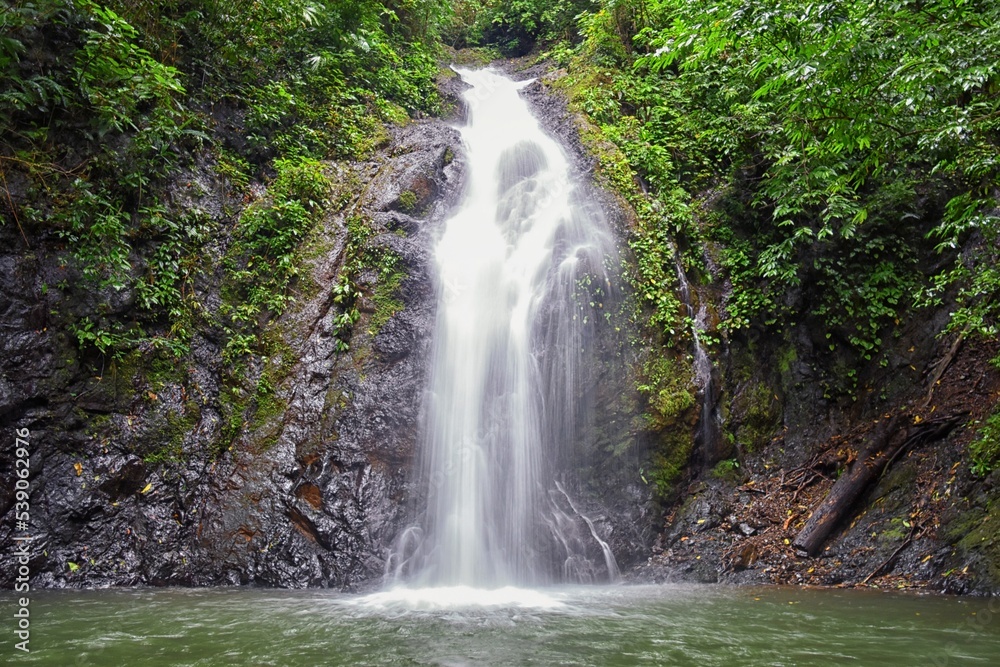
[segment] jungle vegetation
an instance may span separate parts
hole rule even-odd
[[[0,202],[4,226],[15,227],[26,252],[47,245],[66,251],[73,279],[46,289],[134,291],[138,309],[127,319],[81,311],[67,323],[81,344],[112,355],[148,345],[183,356],[193,329],[208,319],[225,331],[229,355],[253,354],[258,324],[285,308],[297,272],[293,254],[334,193],[323,162],[364,157],[385,139],[384,125],[441,111],[434,81],[450,47],[486,47],[504,55],[549,59],[564,70],[559,84],[592,123],[594,145],[609,141],[617,150],[601,159],[601,171],[639,213],[640,228],[631,242],[639,264],[635,287],[667,343],[689,329],[675,295],[674,256],[692,275],[729,284],[709,341],[751,329],[778,334],[795,322],[824,330],[831,364],[845,369],[830,392],[850,393],[859,365],[885,362],[884,344],[914,312],[953,303],[948,332],[996,339],[1000,320],[1000,72],[1000,5],[989,0],[512,0],[273,0],[111,0],[3,0],[0,4]],[[247,201],[221,222],[178,205],[178,175],[205,163]],[[193,286],[222,223],[233,240],[223,256],[234,286],[220,315],[207,315]],[[983,435],[979,467],[986,471],[998,463],[995,428]]]

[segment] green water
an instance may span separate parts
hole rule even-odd
[[[216,665],[262,666],[375,665],[718,665],[829,666],[1000,665],[1000,600],[955,598],[847,591],[671,586],[608,587],[604,588],[560,588],[531,593],[528,597],[489,600],[489,594],[472,591],[467,600],[359,598],[325,591],[233,590],[129,590],[32,593],[30,655],[14,650],[11,593],[4,594],[7,625],[0,651],[0,664],[71,666]]]

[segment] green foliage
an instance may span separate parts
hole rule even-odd
[[[990,340],[1000,335],[1000,221],[981,214],[975,216],[969,225],[969,229],[952,234],[944,245],[957,244],[960,238],[971,236],[973,241],[966,244],[966,250],[957,256],[953,264],[931,278],[930,284],[923,286],[918,301],[921,305],[940,306],[949,292],[954,290],[958,308],[954,310],[946,333],[963,332]],[[1000,364],[1000,356],[993,363]],[[972,205],[968,197],[965,201]]]
[[[738,483],[742,480],[739,461],[736,459],[725,459],[721,461],[712,469],[711,474],[715,478],[727,481],[731,483]]]
[[[702,97],[702,106],[729,119],[737,131],[753,131],[759,123],[746,124],[739,110],[750,108],[770,119],[766,134],[757,136],[751,156],[761,177],[751,205],[769,215],[771,228],[756,231],[756,272],[771,291],[816,279],[831,298],[813,314],[849,322],[848,343],[867,359],[879,345],[878,331],[896,313],[913,284],[913,253],[922,249],[912,239],[927,229],[906,230],[926,214],[912,208],[916,188],[951,186],[943,223],[934,233],[952,239],[963,232],[959,219],[971,219],[993,200],[987,181],[996,181],[998,154],[994,131],[997,108],[998,10],[994,5],[974,2],[806,3],[775,0],[762,3],[658,3],[659,11],[669,11],[672,23],[648,28],[639,38],[652,53],[639,59],[638,69],[694,88],[711,76],[724,97]]]
[[[977,439],[972,442],[969,447],[972,472],[978,476],[988,475],[1000,465],[1000,410],[995,410],[984,422],[979,431]]]
[[[112,130],[119,132],[127,128],[136,129],[135,120],[140,106],[150,104],[171,104],[173,96],[185,93],[176,69],[157,61],[145,50],[137,46],[138,32],[120,16],[110,9],[89,0],[76,0],[76,8],[89,16],[91,20],[83,32],[84,45],[76,52],[76,77],[83,95],[95,113],[99,137]]]
[[[370,332],[375,335],[393,315],[402,309],[404,305],[398,294],[398,290],[406,275],[399,261],[399,255],[388,249],[378,249],[375,260],[378,271],[378,278],[372,298],[375,305],[375,311],[372,315],[369,325]]]
[[[226,301],[220,309],[228,336],[225,352],[227,359],[232,360],[253,351],[256,341],[252,331],[258,327],[260,317],[281,315],[292,298],[287,288],[298,273],[298,256],[296,252],[300,243],[322,212],[331,191],[331,185],[322,162],[308,159],[291,159],[275,161],[277,173],[269,189],[269,198],[255,203],[244,211],[233,234],[233,238],[224,263],[227,269]]]
[[[612,126],[602,128],[587,128],[583,134],[584,141],[597,156],[599,175],[609,187],[621,194],[638,214],[641,230],[629,239],[629,244],[636,257],[636,273],[626,275],[640,298],[640,303],[649,309],[651,324],[666,337],[673,337],[684,332],[684,310],[677,295],[676,248],[671,233],[685,226],[690,217],[690,211],[686,204],[683,191],[675,189],[654,201],[636,188],[635,173],[621,150],[607,140],[606,133],[615,131]],[[585,91],[594,89],[575,81],[570,81],[572,97],[587,99]]]
[[[100,287],[110,286],[119,291],[130,281],[131,264],[129,260],[131,249],[128,240],[130,229],[130,216],[122,210],[121,204],[109,198],[110,192],[95,189],[92,184],[82,179],[76,179],[71,186],[69,203],[57,211],[51,220],[57,226],[57,233],[71,245],[84,277],[98,282]]]
[[[445,42],[457,48],[479,45],[494,45],[504,56],[519,56],[528,53],[537,41],[577,40],[576,17],[593,5],[589,0],[461,0],[452,4],[453,12],[449,18],[442,34]],[[624,7],[628,2],[622,1]]]
[[[384,122],[404,123],[410,114],[433,113],[440,105],[433,83],[438,68],[433,56],[439,24],[452,16],[448,5],[437,0],[344,3],[337,0],[283,0],[247,3],[110,0],[7,0],[0,4],[0,167],[6,183],[26,183],[24,197],[6,199],[17,206],[2,222],[21,225],[26,239],[55,231],[66,245],[82,283],[65,283],[69,291],[107,290],[134,291],[137,305],[130,323],[92,313],[71,326],[82,345],[117,354],[151,342],[183,355],[194,319],[206,315],[194,288],[196,274],[209,261],[208,242],[221,223],[192,212],[167,189],[180,169],[195,169],[193,158],[211,142],[217,171],[232,185],[233,202],[224,209],[234,216],[253,182],[275,173],[271,193],[241,216],[227,260],[240,279],[266,277],[260,283],[233,289],[232,311],[223,315],[233,356],[253,351],[258,335],[253,330],[285,306],[294,253],[325,196],[312,168],[295,169],[327,158],[365,156],[387,139]],[[248,138],[233,143],[232,133]]]
[[[904,308],[943,301],[946,294],[959,294],[952,327],[993,336],[1000,311],[1000,278],[995,270],[998,229],[995,188],[1000,176],[1000,72],[1000,9],[995,3],[901,0],[886,3],[850,2],[651,0],[633,5],[607,0],[580,16],[578,25],[585,41],[570,54],[563,45],[556,52],[569,73],[559,83],[598,127],[601,138],[615,143],[626,161],[610,170],[610,182],[634,205],[642,226],[634,247],[641,269],[637,289],[655,308],[654,321],[669,334],[671,286],[667,260],[678,250],[686,268],[698,268],[700,250],[710,241],[730,283],[721,325],[727,331],[759,326],[777,332],[787,323],[806,321],[827,330],[831,358],[847,353],[857,362],[875,360]],[[972,247],[952,265],[925,261],[935,245],[941,253]]]

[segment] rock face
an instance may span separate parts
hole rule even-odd
[[[856,404],[817,397],[814,358],[795,344],[768,353],[750,372],[736,353],[729,360],[724,396],[732,431],[743,436],[737,442],[739,464],[690,479],[682,501],[673,506],[648,563],[631,573],[637,580],[797,584],[927,589],[951,593],[995,594],[998,590],[996,536],[990,509],[995,503],[997,474],[979,480],[970,473],[966,450],[1000,386],[1000,374],[986,363],[999,348],[970,341],[960,345],[938,381],[932,378],[955,340],[933,341],[921,327],[913,326],[890,354],[890,371],[870,368],[860,381],[883,397]],[[882,473],[863,491],[813,556],[795,548],[796,539],[837,480],[862,463],[857,459],[878,437],[880,427],[892,421],[897,414],[895,439],[906,443]]]
[[[330,164],[334,182],[344,184],[346,204],[329,213],[307,241],[293,308],[263,327],[275,353],[232,368],[222,361],[220,333],[208,325],[195,333],[189,355],[177,361],[142,350],[123,360],[84,357],[60,324],[68,311],[128,313],[131,295],[107,292],[105,304],[71,302],[50,287],[69,277],[54,243],[26,256],[15,249],[15,230],[4,228],[0,308],[4,315],[0,367],[0,419],[5,439],[17,428],[30,431],[32,583],[37,586],[194,585],[249,583],[285,587],[318,586],[347,587],[382,576],[384,549],[401,524],[407,471],[418,431],[435,294],[430,253],[436,230],[462,191],[462,148],[458,132],[441,121],[425,121],[394,130],[389,145],[365,162]],[[348,248],[350,225],[364,225],[366,252],[392,259],[391,272],[366,269],[356,275],[358,318],[346,352],[334,288],[355,248]],[[13,586],[15,525],[13,487],[5,482],[1,497],[0,586]],[[217,270],[206,272],[197,288],[205,304],[218,306],[222,279]],[[15,474],[11,455],[0,459],[4,480]],[[209,182],[204,200],[219,195]]]

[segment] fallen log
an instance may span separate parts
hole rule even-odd
[[[832,486],[829,493],[812,514],[791,544],[796,548],[814,557],[835,527],[851,508],[856,500],[881,473],[887,464],[908,439],[904,436],[895,437],[903,420],[902,415],[898,414],[881,422],[872,436],[871,444]]]
[[[857,500],[888,466],[914,445],[945,437],[960,422],[966,413],[962,413],[903,428],[907,420],[902,413],[881,422],[873,434],[870,445],[833,485],[828,494],[812,514],[792,543],[795,548],[806,552],[811,556],[816,555],[832,531],[849,512]]]

